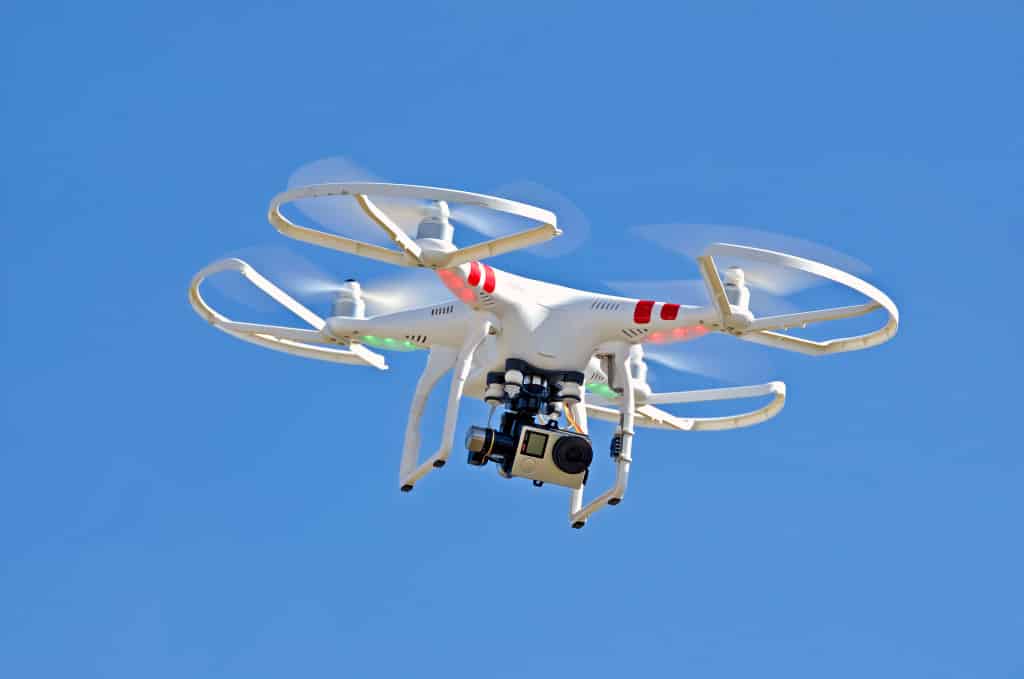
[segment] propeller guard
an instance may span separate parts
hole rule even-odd
[[[325,325],[325,321],[264,277],[245,261],[234,257],[213,262],[194,276],[189,289],[189,300],[197,314],[216,328],[236,338],[274,350],[294,355],[337,363],[371,366],[384,371],[388,367],[383,356],[359,344],[350,344],[347,350],[324,345],[335,344],[336,340],[321,332]],[[200,286],[208,276],[228,271],[236,272],[265,294],[311,326],[313,330],[281,326],[245,323],[232,320],[210,307],[200,293]]]
[[[752,426],[771,419],[781,411],[785,404],[786,388],[783,382],[775,381],[759,385],[650,394],[642,405],[638,404],[635,410],[637,426],[680,431],[717,431],[735,429]],[[769,395],[773,397],[767,404],[754,410],[727,416],[698,418],[676,416],[654,406],[661,404],[691,403],[763,397]],[[622,411],[612,406],[618,402],[604,399],[596,399],[597,403],[586,402],[586,408],[589,415],[597,419],[618,422]]]
[[[516,201],[470,192],[414,185],[383,183],[327,183],[296,188],[279,194],[271,200],[267,219],[282,235],[315,245],[400,266],[442,269],[494,256],[541,243],[561,234],[556,225],[556,217],[552,212]],[[418,243],[402,230],[387,214],[370,199],[369,195],[450,202],[495,210],[539,222],[539,226],[449,252],[424,252]],[[367,215],[389,236],[398,249],[384,247],[295,224],[280,212],[284,204],[302,199],[351,195]]]
[[[819,355],[860,350],[884,343],[896,334],[899,321],[898,309],[888,296],[874,286],[853,275],[822,263],[775,251],[730,244],[716,243],[709,246],[698,260],[702,276],[721,319],[711,323],[712,327],[735,335],[744,340],[810,355]],[[716,254],[795,269],[841,284],[868,297],[871,301],[864,304],[751,319],[740,317],[731,310],[713,258]],[[861,335],[817,341],[797,337],[775,331],[805,326],[812,323],[856,317],[881,308],[888,312],[889,318],[884,327]]]

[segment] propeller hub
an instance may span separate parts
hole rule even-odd
[[[347,279],[339,288],[336,294],[332,307],[332,315],[356,318],[365,318],[365,310],[366,306],[363,298],[362,289],[358,281],[351,279]]]
[[[446,201],[435,201],[424,209],[424,217],[418,224],[416,239],[432,239],[452,244],[454,230],[449,220],[450,210]]]
[[[725,273],[725,280],[727,284],[731,284],[739,286],[745,284],[745,275],[743,269],[738,267],[733,266],[728,268]]]
[[[743,311],[749,311],[750,295],[750,291],[746,284],[746,278],[743,269],[738,267],[733,266],[728,268],[725,272],[724,277],[724,288],[730,305],[737,307]]]

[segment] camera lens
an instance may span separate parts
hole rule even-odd
[[[489,438],[493,435],[493,431],[486,428],[475,426],[471,426],[466,437],[466,448],[472,452],[481,452],[489,445]]]
[[[483,465],[490,459],[500,463],[514,448],[514,442],[511,437],[495,430],[476,426],[472,426],[467,433],[466,440],[466,447],[469,452],[468,460],[469,464],[479,466]]]
[[[586,438],[575,436],[565,436],[555,443],[553,451],[553,460],[558,469],[567,474],[579,474],[586,470],[592,461],[593,457],[591,445]]]
[[[480,466],[485,464],[487,460],[487,452],[492,448],[493,444],[494,430],[476,426],[472,426],[467,433],[466,440],[466,448],[469,450],[468,463],[472,465]]]

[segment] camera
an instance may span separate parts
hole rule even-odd
[[[511,436],[492,429],[474,426],[470,428],[466,440],[470,464],[482,465],[489,461],[497,462],[505,476],[527,478],[540,483],[550,483],[571,488],[580,488],[585,482],[589,466],[594,456],[588,436],[547,426],[523,425],[517,428],[517,435]]]
[[[493,407],[502,404],[505,408],[499,429],[472,426],[467,433],[468,464],[479,466],[495,461],[502,476],[528,478],[538,485],[549,483],[576,489],[581,488],[586,481],[593,454],[589,436],[560,429],[556,426],[565,401],[579,400],[583,379],[583,373],[568,371],[548,371],[536,368],[521,360],[508,359],[505,373],[495,372],[488,374],[485,398]]]

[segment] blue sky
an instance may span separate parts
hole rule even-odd
[[[1024,187],[1024,60],[1019,3],[594,3],[437,4],[23,3],[5,6],[2,217],[5,224],[2,472],[0,476],[0,674],[13,677],[550,676],[1024,677],[1024,558],[1017,384],[1022,380],[1019,298]],[[303,361],[232,341],[196,319],[184,294],[192,273],[219,256],[250,246],[284,245],[343,275],[366,266],[283,240],[265,221],[266,204],[303,163],[340,153],[394,180],[481,191],[527,177],[565,194],[589,216],[594,236],[581,251],[555,261],[509,254],[494,265],[582,287],[615,277],[693,277],[692,263],[629,239],[628,225],[667,221],[742,224],[823,242],[872,264],[870,277],[901,306],[903,325],[896,340],[873,351],[818,359],[772,355],[791,398],[779,419],[745,432],[638,436],[631,493],[581,532],[566,528],[566,496],[453,463],[406,497],[394,483],[405,411],[424,353],[396,356],[388,374]]]

